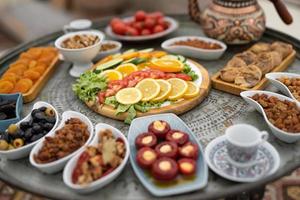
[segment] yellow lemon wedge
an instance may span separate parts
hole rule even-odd
[[[188,88],[186,92],[183,96],[185,98],[191,98],[196,97],[199,93],[200,90],[198,86],[193,82],[189,82],[191,81],[187,82],[188,86]]]
[[[120,71],[118,72],[122,73],[123,77],[125,77],[132,73],[136,71],[138,71],[138,67],[135,65],[131,63],[124,63],[126,64],[122,64],[118,66],[115,70]]]
[[[149,101],[157,97],[160,92],[160,86],[156,81],[156,80],[149,78],[147,78],[139,82],[136,86],[137,89],[141,91],[142,95],[143,96],[142,101]]]
[[[157,60],[152,60],[152,65],[149,66],[150,68],[163,71],[164,72],[178,72],[182,71],[184,66],[183,63],[178,60],[172,59],[155,59]]]
[[[155,81],[160,85],[160,91],[158,95],[158,96],[153,99],[152,100],[152,101],[157,102],[163,101],[167,99],[170,93],[172,88],[171,84],[168,81],[161,79]]]
[[[120,103],[126,105],[134,104],[139,102],[142,98],[143,97],[141,91],[135,88],[126,88],[119,90],[116,95],[116,100]]]
[[[121,72],[114,70],[108,70],[104,71],[99,75],[104,76],[108,79],[108,81],[117,80],[121,80],[123,77]]]
[[[177,78],[172,78],[167,80],[171,85],[172,87],[171,91],[168,97],[169,100],[177,100],[183,97],[183,96],[186,92],[188,90],[188,86],[187,82],[181,79]]]

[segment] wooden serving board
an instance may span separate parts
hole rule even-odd
[[[181,114],[186,112],[190,110],[196,106],[204,100],[204,99],[209,93],[211,86],[210,78],[208,72],[203,66],[196,62],[189,59],[188,60],[188,61],[198,68],[201,74],[198,75],[202,77],[202,82],[201,82],[199,95],[195,97],[190,99],[186,99],[160,108],[152,109],[149,111],[145,113],[137,112],[137,117],[138,117],[163,113],[170,113]],[[123,113],[119,115],[116,116],[116,110],[112,106],[95,104],[90,102],[86,102],[86,104],[89,108],[98,113],[104,116],[114,119],[121,120],[125,120],[127,116],[127,113]]]
[[[235,83],[231,83],[223,81],[220,77],[221,72],[220,71],[213,75],[212,78],[212,84],[213,88],[230,93],[236,95],[240,95],[241,92],[249,90],[261,90],[263,89],[267,86],[268,82],[267,78],[263,77],[259,83],[255,86],[251,88],[242,87],[234,84]],[[296,56],[296,51],[294,50],[291,54],[284,59],[281,64],[276,67],[272,70],[269,72],[280,72],[285,70],[294,60]]]
[[[26,103],[33,101],[38,95],[40,91],[47,82],[53,73],[55,69],[56,63],[58,62],[59,58],[59,53],[52,61],[50,65],[48,66],[46,70],[39,79],[35,82],[33,86],[29,91],[24,94],[23,95],[23,102]]]

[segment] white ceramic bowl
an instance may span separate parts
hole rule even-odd
[[[267,117],[265,112],[262,106],[257,102],[250,97],[254,96],[256,94],[265,94],[268,96],[272,96],[276,97],[281,100],[286,100],[297,103],[296,104],[300,110],[300,103],[288,97],[275,93],[267,91],[253,90],[251,91],[245,91],[240,93],[240,94],[245,101],[255,108],[256,108],[256,110],[262,114],[269,127],[274,135],[279,139],[287,143],[292,143],[297,141],[300,140],[300,133],[289,133],[278,128],[271,123]]]
[[[100,44],[102,45],[107,44],[107,43],[116,45],[116,47],[112,49],[105,51],[100,51],[97,55],[94,60],[99,60],[109,55],[115,54],[119,52],[121,50],[122,46],[122,44],[120,42],[111,40],[105,40]]]
[[[175,31],[178,27],[178,22],[174,19],[170,17],[164,17],[165,21],[169,23],[169,28],[159,33],[157,33],[145,36],[128,36],[115,34],[112,30],[110,26],[107,26],[105,30],[106,34],[115,39],[125,41],[143,41],[155,39],[165,36]],[[133,20],[133,17],[127,17],[122,19],[124,22]]]
[[[298,101],[293,95],[286,85],[276,79],[278,79],[282,77],[295,78],[300,78],[300,74],[291,73],[283,72],[275,72],[271,73],[268,73],[265,75],[268,80],[284,94],[292,98],[297,101]]]
[[[91,141],[93,137],[94,133],[92,122],[84,115],[78,112],[72,111],[65,111],[62,115],[62,120],[58,127],[49,133],[47,136],[52,137],[56,134],[56,130],[60,129],[64,126],[66,121],[71,118],[78,118],[84,122],[88,127],[89,134],[90,134],[88,139],[84,145],[72,153],[58,160],[49,163],[45,163],[41,164],[36,162],[34,159],[34,155],[36,155],[42,147],[45,140],[45,138],[44,138],[36,144],[30,153],[30,155],[29,159],[31,164],[38,169],[43,172],[51,174],[60,171],[64,167],[68,160],[78,153],[80,153],[84,150],[86,145],[88,145]]]
[[[113,181],[116,177],[118,177],[126,165],[127,162],[129,157],[130,152],[129,145],[128,141],[125,135],[119,130],[107,124],[101,123],[100,123],[96,125],[95,132],[95,136],[94,138],[90,144],[92,146],[96,146],[99,142],[99,131],[107,129],[112,130],[113,135],[118,138],[119,136],[125,143],[126,153],[124,158],[121,164],[113,171],[107,175],[87,185],[83,186],[77,184],[73,184],[72,181],[72,174],[79,158],[81,154],[78,154],[70,160],[67,164],[64,169],[63,176],[63,180],[66,185],[75,191],[79,193],[88,193],[96,190],[99,189]]]
[[[70,72],[70,75],[75,77],[79,77],[81,73],[82,73],[91,67],[92,63],[92,61],[96,56],[99,52],[101,45],[102,42],[104,38],[105,37],[103,33],[99,31],[77,31],[79,32],[74,32],[68,33],[58,38],[55,42],[55,46],[60,52],[63,56],[65,60],[71,61],[73,63],[73,67]],[[94,35],[99,37],[99,42],[91,46],[85,47],[86,48],[75,49],[71,49],[63,48],[61,45],[63,41],[76,35],[84,35],[82,34],[90,35]]]
[[[192,57],[204,60],[215,60],[221,57],[226,50],[227,48],[226,44],[220,41],[206,37],[194,36],[179,36],[181,37],[177,37],[169,39],[165,41],[161,44],[161,47],[165,50],[171,53],[176,54],[183,55],[188,57]],[[189,39],[196,39],[208,42],[210,42],[219,44],[222,48],[213,50],[207,49],[202,49],[188,46],[180,45],[172,46],[175,42],[180,41],[185,41]]]
[[[43,139],[41,137],[40,139],[36,141],[21,147],[16,149],[4,151],[0,151],[0,155],[2,158],[6,158],[9,160],[13,160],[22,158],[28,156],[30,152],[34,145],[38,143],[38,142]],[[46,135],[50,134],[51,132],[52,131],[57,127],[59,119],[57,110],[51,105],[45,102],[39,101],[33,105],[32,111],[34,109],[36,109],[45,106],[45,107],[49,107],[53,109],[55,113],[56,117],[56,122],[51,130]],[[31,118],[31,111],[27,116],[17,123],[15,124],[19,126],[20,123],[22,122],[29,121]]]

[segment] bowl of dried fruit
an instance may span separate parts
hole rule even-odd
[[[86,193],[94,191],[101,188],[115,179],[122,171],[126,165],[128,160],[130,151],[129,148],[129,144],[125,135],[119,130],[107,124],[100,123],[95,126],[95,136],[90,144],[82,153],[78,154],[69,161],[66,166],[63,173],[63,179],[65,184],[72,189],[77,192],[82,193]]]
[[[171,53],[176,54],[183,55],[188,57],[192,57],[204,60],[215,60],[221,57],[226,50],[227,48],[226,44],[220,41],[206,37],[194,36],[179,36],[181,37],[177,37],[169,39],[165,41],[161,44],[161,47],[165,50]]]
[[[277,138],[287,143],[292,143],[300,140],[300,103],[297,101],[286,96],[271,92],[267,91],[253,90],[251,91],[245,91],[240,94],[244,100],[254,107],[257,111],[261,113],[272,132]]]
[[[75,77],[79,77],[83,72],[89,69],[92,65],[92,60],[96,57],[100,50],[102,42],[104,38],[104,34],[99,31],[80,31],[76,32],[68,33],[58,38],[55,42],[55,46],[60,52],[64,58],[64,59],[73,63],[73,67],[70,71],[70,75]]]

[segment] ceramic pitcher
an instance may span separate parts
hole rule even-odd
[[[211,5],[210,5],[201,13],[199,6],[202,0],[189,0],[189,13],[192,19],[202,25],[202,28],[207,36],[221,40],[229,44],[243,44],[258,40],[261,37],[265,30],[265,15],[262,9],[257,2],[257,0],[213,0]],[[292,23],[292,18],[290,14],[284,4],[279,0],[270,0],[274,5],[281,18],[284,22],[288,24]]]

